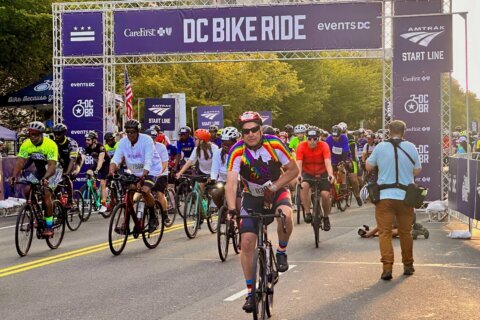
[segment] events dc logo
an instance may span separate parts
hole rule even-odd
[[[73,115],[77,118],[89,117],[93,117],[94,115],[94,110],[93,99],[87,99],[83,100],[79,99],[81,100],[77,100],[77,102],[73,107],[72,112],[73,110]]]
[[[429,109],[429,95],[427,94],[420,94],[416,95],[412,94],[414,95],[410,95],[410,99],[407,100],[404,105],[405,111],[412,114],[415,113],[428,113]]]

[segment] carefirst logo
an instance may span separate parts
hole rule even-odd
[[[408,32],[400,35],[401,37],[419,45],[424,47],[428,47],[432,40],[438,36],[445,31],[445,26],[424,26],[422,27],[411,27],[407,30]]]
[[[124,36],[128,38],[131,37],[154,37],[159,36],[157,37],[171,36],[172,32],[172,28],[170,27],[159,27],[158,29],[152,28],[140,28],[136,30],[131,30],[133,29],[128,28],[124,30]]]

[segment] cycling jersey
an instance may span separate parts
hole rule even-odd
[[[159,176],[162,172],[162,165],[160,157],[154,146],[154,143],[150,136],[140,133],[137,141],[133,146],[127,137],[122,138],[119,142],[113,158],[111,162],[116,164],[118,166],[122,159],[124,157],[128,169],[135,175],[139,177],[143,175],[143,170],[148,170],[150,176]]]
[[[306,173],[309,175],[316,177],[320,176],[326,172],[325,159],[331,159],[330,149],[327,143],[319,140],[315,148],[310,148],[309,143],[305,141],[300,143],[297,148],[296,159],[302,161],[302,172]]]
[[[297,148],[300,142],[307,141],[306,137],[305,135],[301,141],[296,135],[295,137],[291,138],[291,139],[288,146],[289,146],[290,149],[296,151]]]
[[[255,150],[248,149],[242,140],[235,144],[230,151],[227,165],[228,171],[238,172],[244,187],[244,192],[255,197],[259,197],[263,196],[265,187],[279,179],[282,172],[281,167],[286,165],[293,160],[292,152],[284,145],[278,137],[271,135],[264,135],[262,145],[259,149]]]
[[[217,145],[212,143],[210,144],[211,148],[211,151],[207,150],[208,154],[208,159],[206,159],[205,154],[201,149],[199,158],[197,155],[197,151],[198,147],[195,147],[192,152],[190,158],[188,159],[194,163],[196,163],[198,159],[198,168],[202,174],[209,174],[211,173],[212,163],[213,154],[219,149]]]
[[[48,138],[44,137],[42,142],[40,145],[36,146],[32,143],[30,139],[26,139],[22,144],[18,153],[18,157],[26,159],[30,159],[34,163],[37,170],[37,176],[41,177],[45,176],[47,163],[49,161],[58,161],[58,148],[55,142]]]
[[[183,157],[185,158],[189,158],[191,156],[192,152],[195,147],[195,143],[193,138],[188,136],[187,141],[184,142],[180,140],[177,141],[177,152],[179,153],[183,153]]]
[[[107,144],[104,145],[105,149],[105,150],[109,156],[111,158],[112,158],[114,154],[116,149],[118,146],[118,142],[116,142],[112,147]]]
[[[94,171],[97,170],[99,160],[99,156],[101,153],[105,153],[104,160],[102,166],[99,171],[100,172],[103,179],[105,179],[105,175],[108,174],[108,169],[110,162],[111,158],[110,157],[106,151],[105,147],[101,144],[97,143],[93,149],[92,145],[85,148],[85,155],[90,156],[92,159],[93,163],[90,168],[90,169]]]
[[[331,155],[332,165],[337,165],[339,162],[347,160],[347,158],[350,159],[349,147],[348,143],[348,139],[346,135],[342,134],[339,140],[335,141],[332,136],[327,137],[326,142],[329,146],[330,147]]]
[[[219,181],[224,182],[226,181],[227,171],[227,156],[226,154],[223,162],[222,159],[222,149],[220,148],[214,152],[212,162],[212,166],[210,176],[212,180],[216,180]]]
[[[156,150],[159,155],[162,166],[162,170],[163,169],[163,162],[168,162],[168,153],[167,149],[165,145],[161,143],[155,142],[155,146]],[[164,171],[162,171],[161,176],[168,176],[168,164],[166,168]]]
[[[61,143],[57,143],[59,159],[59,163],[63,170],[67,170],[71,160],[72,161],[80,162],[81,156],[79,153],[78,145],[77,142],[69,137],[65,137],[64,141]]]

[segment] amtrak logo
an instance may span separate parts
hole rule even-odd
[[[434,39],[445,31],[443,26],[437,27],[423,27],[409,28],[407,33],[400,34],[401,37],[421,46],[428,47],[432,40]]]
[[[169,107],[151,107],[153,108],[148,108],[148,110],[160,116],[162,116],[171,108]]]
[[[271,117],[267,116],[260,116],[263,123],[264,122],[266,121]]]
[[[219,113],[215,112],[216,113],[202,113],[201,116],[207,119],[212,120],[217,117]]]

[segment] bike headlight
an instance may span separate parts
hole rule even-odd
[[[216,185],[217,188],[223,188],[224,187],[224,183],[220,182],[219,181]]]

